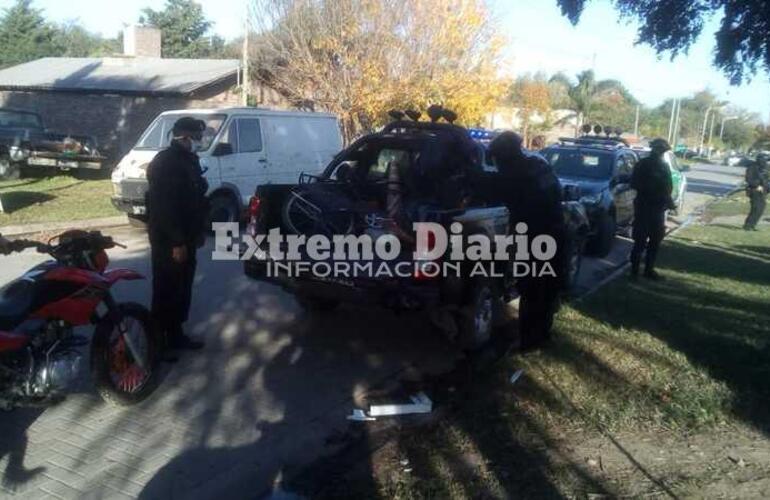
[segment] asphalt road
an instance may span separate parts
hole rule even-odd
[[[0,496],[17,494],[29,498],[121,497],[184,498],[254,497],[269,491],[283,477],[327,451],[333,436],[340,436],[349,426],[345,418],[369,390],[390,385],[410,373],[439,374],[449,370],[462,355],[431,329],[423,316],[347,307],[322,316],[307,315],[291,297],[276,287],[254,282],[243,276],[239,263],[210,261],[211,243],[199,252],[199,267],[188,332],[208,342],[204,352],[184,355],[179,363],[165,366],[164,380],[153,396],[136,407],[111,408],[95,396],[85,373],[78,390],[55,408],[13,411],[0,417]],[[687,214],[714,195],[728,191],[742,179],[744,169],[697,165],[688,174]],[[148,274],[148,249],[145,234],[127,227],[108,231],[129,248],[111,252],[112,266],[129,267]],[[585,259],[580,288],[587,291],[627,260],[630,242],[619,236],[612,253],[606,259]],[[10,281],[43,258],[31,252],[0,258],[0,285]],[[149,304],[149,282],[122,283],[115,291],[119,299]]]

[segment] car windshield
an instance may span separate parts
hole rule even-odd
[[[595,179],[605,179],[609,177],[611,172],[612,167],[613,155],[599,152],[563,149],[551,149],[543,152],[543,154],[552,166],[557,176],[564,176],[581,177]]]
[[[5,128],[43,128],[42,123],[39,116],[33,113],[19,112],[16,111],[0,110],[0,127]]]
[[[141,150],[161,150],[168,146],[171,140],[171,131],[175,122],[182,116],[180,115],[164,115],[156,119],[144,133],[138,142],[134,149]],[[208,150],[226,119],[226,115],[222,114],[186,114],[183,116],[189,116],[203,121],[206,125],[206,129],[203,134],[201,142],[201,151]]]

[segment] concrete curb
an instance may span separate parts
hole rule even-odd
[[[35,223],[23,225],[12,225],[0,227],[0,234],[6,237],[11,236],[16,236],[53,231],[61,231],[74,228],[81,229],[90,229],[103,228],[127,225],[128,221],[125,215],[118,216],[71,221]]]

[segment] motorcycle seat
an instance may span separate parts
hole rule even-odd
[[[12,330],[26,319],[32,302],[34,283],[24,280],[17,280],[4,287],[0,292],[0,330]]]

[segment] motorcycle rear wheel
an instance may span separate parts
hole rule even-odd
[[[144,306],[134,303],[118,304],[120,319],[126,329],[126,334],[121,336],[118,323],[109,317],[105,318],[97,325],[91,347],[91,372],[93,381],[97,391],[104,400],[114,405],[121,406],[133,405],[143,400],[153,392],[158,382],[159,347],[149,312]],[[143,370],[133,357],[125,339],[125,335],[131,336],[132,340],[145,356],[147,366]]]

